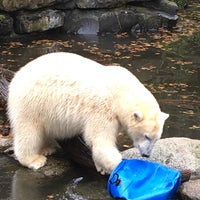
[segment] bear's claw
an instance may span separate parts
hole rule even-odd
[[[28,165],[29,168],[36,170],[42,167],[46,164],[47,160],[48,159],[44,156],[43,155],[39,155],[35,160]]]

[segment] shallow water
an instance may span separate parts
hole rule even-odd
[[[0,168],[0,200],[41,200],[48,199],[71,200],[84,200],[103,199],[109,200],[111,199],[108,194],[105,188],[106,183],[106,179],[98,175],[94,172],[89,172],[80,168],[76,166],[66,171],[62,176],[48,177],[44,175],[39,172],[33,171],[20,166],[13,158],[10,158],[4,155],[0,155],[0,161],[1,165]]]
[[[196,33],[197,37],[188,37],[180,39],[176,42],[172,42],[164,46],[159,43],[163,39],[157,40],[152,36],[141,37],[136,40],[132,35],[104,36],[68,36],[61,34],[52,34],[47,36],[43,34],[39,37],[16,39],[16,41],[1,41],[0,46],[1,57],[0,58],[0,65],[6,68],[16,71],[29,61],[45,53],[61,51],[77,53],[107,65],[120,65],[126,67],[136,75],[157,98],[163,111],[169,113],[170,117],[166,122],[164,130],[163,137],[188,137],[196,139],[200,139],[200,58],[200,39],[196,39],[200,33]],[[49,199],[68,200],[78,200],[110,199],[106,189],[106,179],[79,166],[75,166],[66,171],[61,177],[50,178],[22,167],[13,159],[4,155],[0,155],[0,199],[4,200]],[[128,142],[124,139],[124,143]]]

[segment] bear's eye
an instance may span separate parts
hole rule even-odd
[[[145,139],[147,139],[149,141],[153,140],[147,135],[145,135]]]

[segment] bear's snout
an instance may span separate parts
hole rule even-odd
[[[150,154],[143,154],[140,156],[147,158],[151,157],[150,156]]]
[[[146,158],[150,157],[152,150],[156,141],[152,140],[153,141],[147,140],[144,141],[138,145],[138,147],[140,154],[142,157],[146,157]]]
[[[139,144],[138,148],[141,156],[144,157],[149,158],[151,154],[151,150],[153,150],[149,148],[145,149],[147,148],[143,149]]]

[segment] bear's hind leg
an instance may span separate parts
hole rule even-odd
[[[44,138],[43,139],[43,134],[39,127],[35,126],[32,124],[26,122],[22,124],[24,125],[22,126],[16,126],[13,128],[14,136],[14,151],[17,158],[19,162],[23,165],[33,169],[38,169],[40,168],[46,164],[46,157],[42,155],[40,153],[43,146]]]
[[[45,156],[51,155],[56,152],[56,149],[60,148],[60,147],[56,141],[55,139],[46,139],[49,137],[45,138],[45,141],[43,146],[41,150],[41,154]]]

